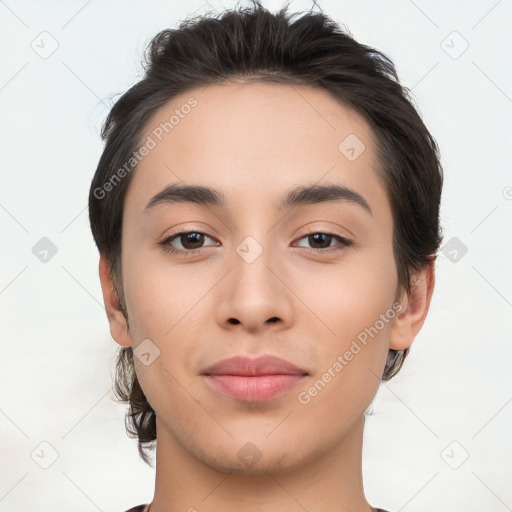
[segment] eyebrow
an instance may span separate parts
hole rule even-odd
[[[290,190],[274,205],[277,211],[287,210],[295,207],[332,201],[340,201],[357,205],[361,207],[371,215],[372,211],[367,201],[358,193],[352,189],[338,184],[299,186]],[[216,189],[199,185],[181,185],[175,183],[167,186],[150,200],[145,208],[146,212],[158,205],[164,204],[181,203],[185,202],[211,206],[224,207],[226,203],[224,194]]]

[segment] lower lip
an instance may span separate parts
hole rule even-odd
[[[228,375],[207,375],[206,380],[215,390],[238,400],[250,402],[259,402],[268,400],[280,394],[293,387],[303,380],[305,375],[281,375],[244,376]]]

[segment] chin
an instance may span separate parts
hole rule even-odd
[[[303,458],[296,448],[288,450],[281,445],[276,447],[268,443],[259,442],[253,443],[250,441],[236,441],[228,446],[221,446],[217,445],[218,450],[214,453],[210,450],[206,450],[198,457],[202,462],[216,470],[228,473],[248,475],[266,475],[269,473],[283,473],[290,471],[303,465],[306,453]]]

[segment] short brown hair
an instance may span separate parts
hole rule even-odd
[[[89,213],[92,232],[99,251],[107,257],[116,291],[121,290],[121,233],[124,199],[133,173],[123,173],[123,178],[114,182],[115,174],[140,146],[144,126],[153,114],[172,98],[194,87],[237,79],[309,86],[323,89],[360,114],[368,121],[375,135],[379,165],[378,171],[387,192],[393,215],[393,248],[398,277],[399,290],[411,291],[411,275],[435,260],[442,238],[439,215],[443,176],[438,147],[413,105],[409,90],[400,84],[393,62],[381,52],[355,41],[348,32],[323,13],[310,11],[295,19],[296,14],[289,14],[287,5],[274,14],[253,0],[252,7],[238,8],[215,15],[199,16],[182,21],[178,29],[166,29],[157,34],[147,46],[145,76],[119,98],[109,113],[102,130],[105,146],[90,188]],[[126,420],[127,433],[138,438],[140,456],[149,464],[145,448],[156,440],[156,417],[141,388],[134,369],[132,348],[121,347],[117,358],[115,391],[119,400],[131,405]],[[409,349],[389,351],[382,380],[388,380],[400,370]],[[107,195],[102,185],[108,182],[113,184]]]

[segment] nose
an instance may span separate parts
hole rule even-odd
[[[255,332],[262,330],[280,330],[289,327],[293,321],[294,315],[293,301],[294,297],[290,287],[291,277],[285,266],[273,251],[263,249],[255,259],[244,257],[255,249],[249,240],[246,245],[240,244],[237,252],[231,260],[232,269],[223,281],[218,294],[217,320],[224,329],[240,329]],[[248,249],[247,253],[243,253],[243,249]]]

